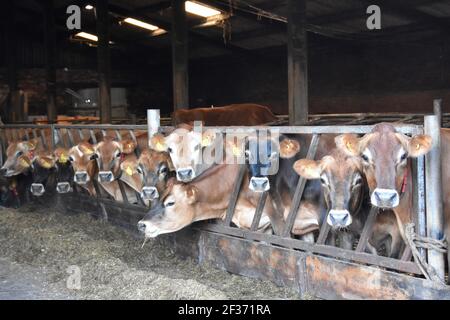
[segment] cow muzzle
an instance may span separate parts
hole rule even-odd
[[[393,189],[388,189],[376,188],[373,192],[371,196],[371,202],[374,206],[382,208],[394,208],[398,206],[399,204],[399,195],[397,191]]]
[[[181,168],[176,171],[177,173],[177,180],[184,182],[188,182],[192,181],[195,177],[195,172],[193,168],[191,167],[187,167],[185,168]]]
[[[4,176],[5,177],[10,177],[15,175],[16,173],[16,171],[14,170],[3,167],[0,170],[0,175]]]
[[[30,190],[33,195],[36,196],[42,196],[44,193],[45,192],[45,188],[43,184],[39,183],[32,183],[31,186]]]
[[[79,184],[86,184],[89,180],[89,176],[86,171],[78,171],[74,173],[74,182],[78,183]]]
[[[112,182],[114,180],[114,176],[112,172],[110,171],[99,171],[98,176],[98,180],[103,183]]]
[[[350,214],[348,210],[333,210],[333,209],[329,211],[327,218],[327,223],[331,226],[335,228],[343,228],[348,226],[352,223],[352,219]]]
[[[69,182],[58,182],[56,188],[57,192],[60,193],[68,193],[72,191],[71,187]]]
[[[249,188],[254,192],[261,192],[268,191],[270,188],[270,183],[268,178],[266,177],[253,177],[250,179]]]
[[[159,193],[156,187],[150,186],[144,186],[141,193],[141,197],[145,200],[153,200],[159,198]]]
[[[141,233],[144,233],[146,238],[153,238],[157,236],[162,233],[160,229],[149,222],[148,221],[140,220],[137,225],[138,229]]]

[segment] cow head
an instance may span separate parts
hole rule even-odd
[[[113,139],[108,137],[104,137],[106,138],[95,146],[95,157],[97,160],[99,170],[98,175],[98,180],[103,183],[111,182],[119,178],[121,173],[120,163],[123,161],[125,155],[134,152],[136,145],[133,141],[129,140],[116,141]]]
[[[338,147],[350,155],[360,157],[370,190],[371,201],[372,205],[382,208],[396,208],[399,204],[401,195],[406,187],[407,171],[407,161],[408,157],[418,157],[427,153],[431,148],[432,143],[430,135],[417,135],[410,137],[396,131],[395,127],[388,123],[380,123],[373,128],[372,132],[367,134],[360,138],[351,134],[346,134],[338,136],[335,140]]]
[[[139,173],[142,183],[141,195],[144,200],[150,200],[152,201],[158,198],[160,193],[164,190],[168,179],[170,171],[175,171],[169,155],[167,152],[160,152],[150,149],[145,149],[141,154],[136,164],[135,170]]]
[[[96,159],[94,146],[87,142],[82,142],[77,145],[71,148],[68,153],[68,159],[73,167],[74,175],[74,182],[81,185],[85,185],[87,183],[93,178],[95,171],[94,169],[96,165],[94,160]]]
[[[37,140],[31,140],[27,141],[16,142],[10,143],[6,151],[7,158],[4,164],[0,170],[5,177],[9,177],[17,175],[25,172],[31,168],[31,164],[36,148],[37,144]]]
[[[302,177],[306,179],[320,179],[324,196],[328,211],[326,221],[332,228],[344,228],[348,226],[352,223],[352,219],[358,212],[365,193],[365,179],[362,172],[362,166],[359,158],[350,156],[339,150],[335,149],[330,155],[325,156],[320,160],[313,160],[305,159],[297,160],[294,164],[294,170]]]
[[[207,130],[204,132],[195,132],[191,126],[181,126],[165,137],[157,134],[150,139],[150,147],[155,150],[168,152],[176,172],[176,176],[179,181],[186,182],[190,182],[214,164],[214,161],[204,161],[203,154],[205,148],[209,147],[213,148],[217,142],[215,130]]]
[[[263,192],[270,189],[270,181],[269,176],[276,174],[278,170],[278,157],[285,158],[293,158],[300,150],[300,146],[298,142],[287,138],[283,136],[280,137],[281,142],[278,143],[278,141],[272,138],[256,138],[255,136],[251,136],[247,139],[245,151],[245,156],[250,175],[249,188],[255,192]]]
[[[35,156],[32,162],[32,183],[30,188],[31,192],[34,196],[42,196],[45,192],[45,186],[47,183],[50,174],[52,174],[55,169],[55,160],[52,154],[48,154],[43,152],[38,152]]]
[[[69,159],[69,150],[62,148],[56,148],[53,155],[56,161],[55,163],[56,171],[56,180],[57,184],[56,189],[58,193],[67,193],[72,191],[72,183],[74,174],[74,170]]]
[[[199,192],[197,188],[190,184],[185,184],[177,182],[173,179],[169,179],[166,190],[159,200],[157,200],[150,210],[141,221],[138,222],[138,229],[145,234],[146,237],[155,237],[161,234],[175,232],[187,226],[195,221],[195,205],[198,200]]]

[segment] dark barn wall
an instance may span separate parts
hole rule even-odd
[[[449,57],[444,54],[444,44],[437,42],[429,43],[416,43],[372,45],[358,45],[353,42],[341,41],[328,48],[311,48],[309,55],[309,71],[310,113],[382,112],[431,112],[433,98],[443,98],[445,111],[450,112],[445,101],[450,101],[450,79]],[[287,114],[287,77],[285,48],[281,48],[269,62],[222,58],[214,60],[196,62],[191,69],[191,105],[220,105],[239,102],[254,102],[269,105],[276,113]]]
[[[444,98],[444,111],[450,112],[446,101],[450,101],[450,44],[442,40],[434,40],[399,43],[370,43],[362,44],[352,41],[323,40],[319,42],[312,41],[309,53],[310,113],[381,112],[428,112],[432,110],[432,98]],[[253,57],[251,52],[245,57],[233,55],[190,60],[189,65],[190,107],[196,107],[251,102],[269,105],[276,114],[287,114],[287,55],[285,46],[257,52]],[[164,63],[156,64],[152,56],[154,50],[150,47],[139,47],[132,51],[126,48],[116,48],[112,49],[112,86],[124,86],[128,88],[130,112],[144,117],[146,108],[160,108],[163,116],[172,112],[172,74],[169,51]],[[57,54],[57,109],[59,114],[65,114],[68,108],[65,88],[77,89],[97,86],[96,49],[59,39]],[[28,92],[30,114],[46,114],[44,65],[45,57],[40,39],[19,33],[17,37],[18,82],[19,88]],[[6,69],[3,56],[0,52],[0,95],[7,89]]]

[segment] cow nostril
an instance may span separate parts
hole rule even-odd
[[[138,230],[141,232],[145,232],[146,227],[145,223],[141,222],[138,222]]]

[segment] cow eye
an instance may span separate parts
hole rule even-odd
[[[168,168],[166,167],[162,167],[160,170],[160,174],[166,174],[168,172]]]
[[[116,157],[120,157],[122,153],[121,152],[117,152]]]
[[[368,162],[369,160],[368,156],[364,154],[361,154],[361,158],[365,161]]]
[[[320,179],[321,183],[324,185],[328,185],[328,180],[325,176],[321,176]]]
[[[194,147],[194,151],[198,151],[200,149],[201,145],[199,144],[198,144]]]
[[[362,183],[362,181],[361,177],[357,177],[356,179],[355,177],[354,184],[354,185],[358,185]]]
[[[99,158],[98,157],[98,155],[96,154],[92,154],[94,155],[91,155],[89,159],[92,160]]]
[[[176,203],[173,201],[168,201],[165,205],[165,207],[169,207],[174,205]]]
[[[16,153],[16,157],[19,157],[23,155],[23,151],[19,151]]]
[[[167,150],[170,154],[171,153],[173,152],[172,148],[169,147]]]
[[[406,152],[402,154],[400,158],[400,161],[402,161],[406,160],[407,156],[408,156]]]
[[[136,171],[140,174],[144,173],[143,172],[141,168],[142,167],[137,166],[139,167],[136,167]]]
[[[72,162],[74,161],[74,158],[71,156],[69,156],[68,159],[71,163]]]

